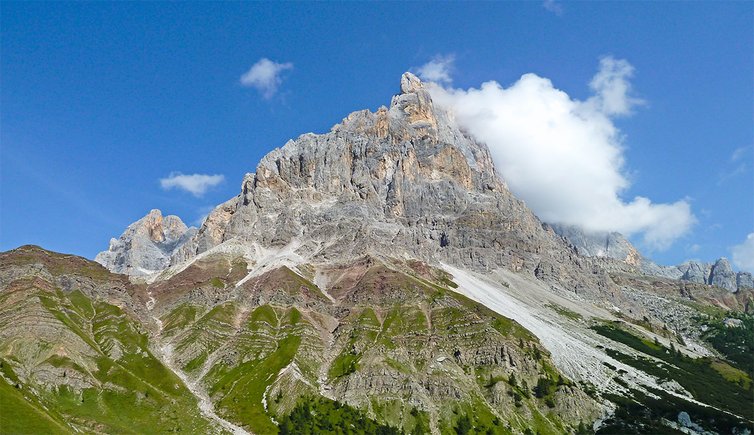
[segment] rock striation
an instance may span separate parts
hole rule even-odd
[[[100,253],[96,256],[95,260],[113,272],[131,275],[145,275],[164,269],[169,266],[171,257],[175,255],[180,247],[195,236],[197,229],[187,227],[179,217],[173,215],[163,216],[160,210],[154,209],[141,219],[128,226],[121,236],[117,239],[111,239],[108,250]]]

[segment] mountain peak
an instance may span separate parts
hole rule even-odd
[[[416,258],[431,264],[446,263],[478,270],[488,270],[499,267],[533,271],[541,263],[556,265],[561,258],[542,258],[565,255],[559,240],[545,230],[530,210],[510,193],[496,173],[487,147],[462,131],[443,108],[434,106],[431,96],[418,77],[410,72],[401,76],[401,94],[394,95],[390,107],[353,112],[326,134],[303,134],[263,157],[255,171],[244,178],[240,194],[214,209],[196,235],[181,248],[154,237],[142,238],[142,252],[160,255],[139,254],[127,268],[132,274],[142,269],[157,270],[180,263],[231,240],[262,252],[288,250],[302,261],[313,263],[339,261],[348,262],[367,254]],[[107,256],[129,245],[128,229]],[[552,267],[541,266],[540,275],[553,272]],[[129,264],[125,251],[118,260]],[[163,258],[170,248],[174,253],[170,259]],[[144,266],[144,259],[150,259],[151,266]]]
[[[111,239],[109,249],[98,254],[94,260],[115,272],[140,275],[163,269],[170,264],[170,258],[176,250],[196,233],[196,228],[188,228],[179,217],[173,215],[163,216],[160,209],[152,209],[145,216],[128,226],[118,239]]]
[[[424,88],[423,83],[417,76],[410,72],[404,72],[401,78],[401,93],[404,94],[411,93],[415,93]]]

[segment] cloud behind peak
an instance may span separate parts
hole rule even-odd
[[[639,196],[627,201],[621,196],[630,185],[624,166],[623,136],[613,122],[613,117],[629,115],[640,100],[632,96],[629,79],[635,70],[627,61],[605,56],[590,84],[593,95],[584,101],[575,99],[553,85],[549,79],[527,73],[507,88],[494,81],[483,83],[479,88],[455,89],[437,84],[428,85],[434,101],[454,112],[457,122],[479,140],[488,145],[497,169],[515,194],[524,200],[541,219],[548,222],[575,225],[592,232],[618,231],[628,236],[640,234],[650,249],[664,249],[689,231],[696,221],[687,200],[681,199],[672,203],[654,203],[648,198]]]

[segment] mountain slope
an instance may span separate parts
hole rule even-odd
[[[99,265],[77,257],[56,254],[29,246],[0,255],[0,355],[3,414],[2,429],[3,433],[24,433],[43,432],[70,433],[75,431],[121,433],[186,430],[199,433],[211,427],[198,411],[195,400],[178,378],[155,357],[150,348],[148,335],[134,315],[128,313],[133,289],[123,276],[113,275]]]
[[[214,427],[201,416],[197,402],[180,380],[152,355],[157,355],[207,392],[218,414],[254,433],[274,433],[277,421],[299,403],[320,395],[356,406],[377,420],[408,430],[418,427],[445,432],[466,416],[478,426],[509,427],[521,432],[534,420],[542,432],[556,433],[597,417],[599,405],[559,373],[538,340],[521,326],[455,293],[449,275],[419,262],[390,261],[369,257],[322,272],[331,283],[326,293],[299,272],[282,266],[248,279],[240,286],[231,285],[246,276],[223,267],[191,266],[169,280],[142,289],[80,258],[25,247],[3,254],[0,324],[5,390],[19,382],[25,398],[3,395],[3,403],[14,402],[14,416],[36,420],[30,412],[38,402],[52,425],[59,424],[63,433],[74,428],[107,432],[140,431],[139,426],[126,426],[129,418],[138,418],[153,431],[177,430],[204,431]],[[539,399],[529,391],[541,379],[549,379],[553,387]],[[150,314],[146,305],[128,315],[123,310],[150,296],[157,300]],[[205,264],[241,264],[241,258],[205,258]],[[148,314],[154,315],[151,338],[143,332],[136,319],[148,322]],[[206,287],[215,289],[215,299],[194,299]],[[35,348],[29,346],[30,337],[40,337]],[[37,283],[28,283],[28,274],[36,275]],[[191,289],[180,284],[189,278]]]
[[[476,415],[480,423],[508,425],[522,431],[533,417],[539,420],[543,431],[554,433],[597,417],[599,405],[559,374],[537,339],[519,325],[455,293],[450,276],[419,261],[405,261],[365,256],[352,263],[331,264],[324,269],[305,263],[292,268],[281,266],[239,275],[232,266],[244,261],[237,252],[211,254],[167,280],[149,285],[157,301],[155,311],[164,326],[163,333],[180,367],[207,390],[222,416],[256,432],[270,431],[274,416],[288,413],[302,397],[321,395],[365,410],[376,419],[411,431],[418,421],[437,432],[450,429],[460,415]],[[524,385],[534,386],[541,377],[563,382],[547,398],[535,399],[527,388],[508,384],[512,376]],[[215,295],[211,300],[193,297],[195,293]]]

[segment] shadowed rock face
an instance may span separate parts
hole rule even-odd
[[[749,288],[754,288],[754,279],[751,273],[745,272],[739,272],[736,277],[736,281],[738,289]]]
[[[111,239],[109,249],[98,254],[95,260],[113,272],[134,275],[142,275],[167,268],[170,264],[170,258],[180,246],[184,244],[196,234],[196,228],[188,228],[179,217],[170,215],[163,217],[161,211],[156,209],[150,211],[145,217],[130,225],[118,239]]]

